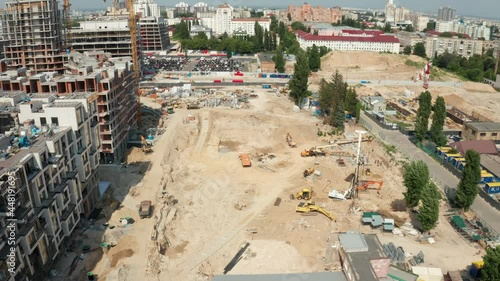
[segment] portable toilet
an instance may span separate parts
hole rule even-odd
[[[481,275],[481,270],[484,266],[484,261],[477,261],[472,263],[469,271],[470,275],[475,278],[479,278]]]
[[[490,194],[495,194],[500,193],[500,182],[489,182],[491,183],[486,183],[484,188],[486,193]]]
[[[487,183],[491,183],[493,182],[495,177],[490,173],[485,170],[482,170],[481,173],[481,182]]]

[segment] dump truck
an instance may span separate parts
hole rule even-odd
[[[240,154],[239,159],[240,157],[241,162],[243,167],[251,167],[251,160],[249,155],[247,154]]]
[[[139,215],[141,219],[144,218],[150,217],[151,213],[152,205],[152,201],[148,200],[145,200],[140,203],[139,211]]]

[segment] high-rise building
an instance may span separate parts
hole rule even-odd
[[[231,32],[231,28],[230,28],[232,16],[232,12],[233,8],[230,5],[226,4],[222,4],[224,5],[219,5],[216,10],[214,22],[214,29],[213,29],[216,34],[223,34],[225,33],[230,34]]]
[[[456,10],[450,7],[444,6],[445,7],[440,7],[438,11],[438,16],[437,20],[444,21],[453,21],[456,15]]]
[[[4,37],[9,40],[9,44],[4,47],[5,58],[12,60],[12,67],[25,67],[35,73],[47,71],[53,71],[64,72],[64,64],[68,57],[64,51],[62,31],[63,27],[57,0],[19,0],[6,3],[6,12],[2,17],[3,25],[2,23]]]
[[[160,17],[160,9],[158,5],[159,4],[154,3],[153,0],[137,0],[135,4],[134,5],[134,11],[142,17],[153,17],[157,18]]]
[[[208,12],[208,5],[206,3],[202,2],[199,2],[194,5],[194,11],[192,11],[196,14],[197,13],[201,13]]]
[[[188,4],[184,2],[181,2],[175,5],[176,14],[183,14],[188,13],[190,12],[190,8],[189,4]]]
[[[339,7],[331,8],[327,8],[320,6],[315,7],[305,2],[302,6],[298,6],[288,5],[288,12],[290,15],[292,21],[300,21],[323,22],[336,23],[342,21],[342,11]]]

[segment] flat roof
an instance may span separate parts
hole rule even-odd
[[[364,252],[368,251],[368,246],[362,234],[355,232],[350,232],[346,233],[343,233],[339,235],[339,239],[341,247],[345,250],[344,251],[348,253],[353,252],[360,252],[360,251]]]
[[[469,126],[475,129],[480,132],[500,132],[500,123],[498,122],[466,122],[465,125]]]
[[[365,243],[368,245],[368,251],[360,252],[354,252],[346,253],[347,259],[353,270],[358,274],[354,276],[354,280],[361,281],[379,281],[379,278],[377,278],[376,273],[370,261],[375,259],[386,258],[386,256],[384,252],[381,244],[376,234],[361,234],[364,238]]]
[[[487,170],[495,176],[500,178],[500,156],[496,155],[485,155],[485,154],[480,156],[481,158],[481,162],[480,162],[483,168]]]
[[[418,280],[419,276],[411,272],[406,271],[397,267],[391,265],[389,269],[388,276],[390,278],[394,280],[414,281]]]
[[[311,273],[300,273],[278,274],[263,274],[241,275],[216,275],[211,281],[280,281],[289,280],[312,281],[347,281],[347,280],[343,272],[315,272]]]

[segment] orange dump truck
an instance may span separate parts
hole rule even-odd
[[[249,167],[251,166],[251,162],[250,157],[248,154],[241,154],[240,157],[241,162],[243,167]]]

